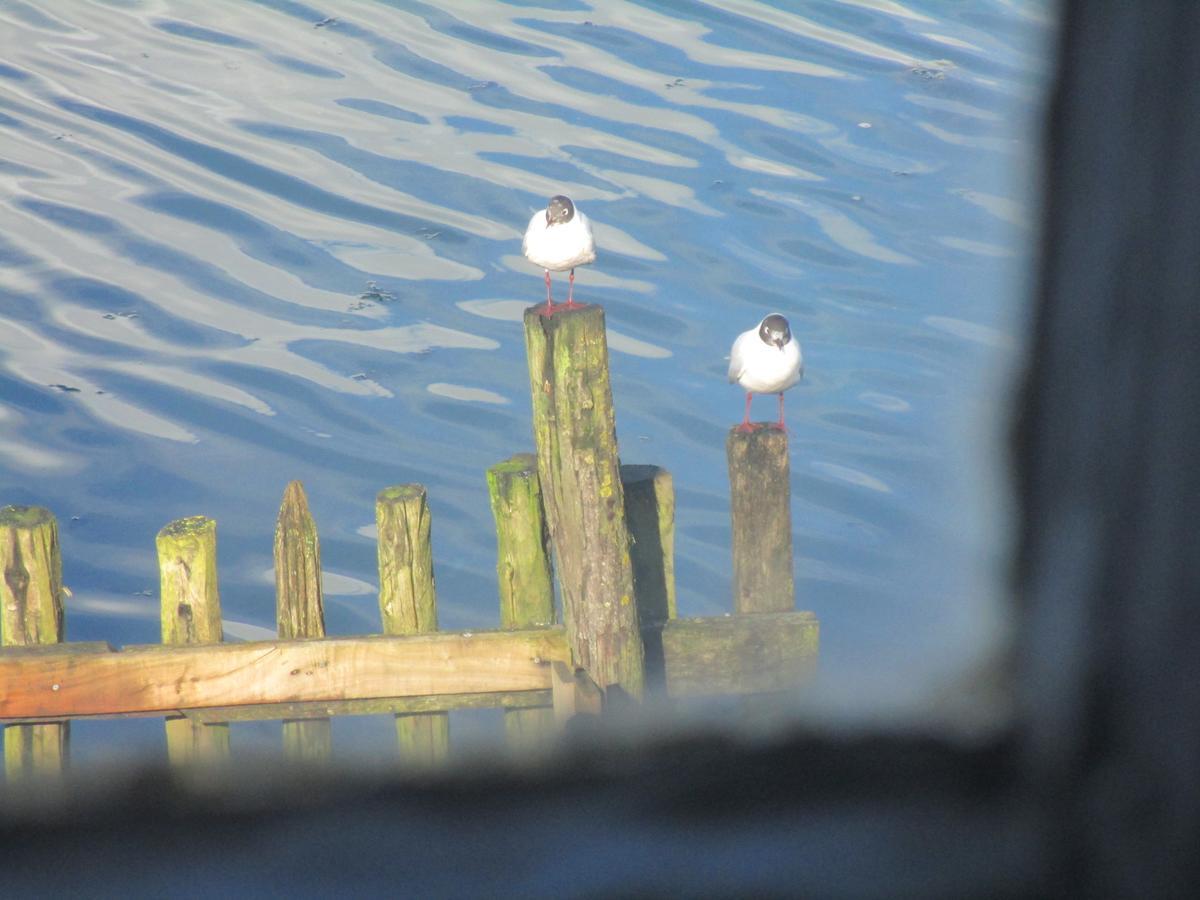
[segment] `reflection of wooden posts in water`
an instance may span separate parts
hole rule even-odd
[[[162,640],[164,644],[213,644],[222,642],[221,613],[218,586],[216,537],[216,522],[210,518],[195,516],[172,521],[158,533],[156,543],[160,572],[160,603]],[[174,765],[184,766],[196,763],[212,764],[227,761],[229,753],[229,727],[223,723],[203,724],[184,717],[166,718],[165,725],[169,761]]]
[[[61,643],[64,637],[62,594],[61,559],[56,520],[45,508],[7,506],[0,510],[0,646],[14,647]],[[11,725],[4,729],[5,770],[10,779],[25,775],[50,775],[60,773],[65,763],[69,738],[69,722],[22,725]]]
[[[761,425],[748,433],[732,428],[726,441],[731,494],[734,608],[738,613],[791,611],[795,605],[790,499],[790,472],[787,434],[783,430]]]
[[[559,579],[567,635],[574,659],[611,698],[613,685],[630,698],[641,699],[644,685],[644,660],[618,457],[603,310],[598,306],[586,306],[545,317],[535,307],[525,310],[524,323],[539,474]]]
[[[437,610],[431,547],[431,520],[425,487],[410,483],[385,489],[377,496],[376,517],[378,531],[379,599],[384,634],[395,635],[423,634],[437,631]],[[443,712],[422,714],[400,714],[395,718],[401,759],[410,763],[429,764],[441,761],[448,752],[448,714]]]
[[[301,482],[292,480],[286,487],[277,520],[274,543],[274,552],[278,635],[281,639],[325,637],[325,630],[319,536]],[[332,756],[332,727],[328,717],[302,720],[285,719],[281,725],[285,755],[292,760],[317,763],[326,761]]]
[[[497,572],[500,602],[500,624],[503,629],[512,629],[551,625],[554,621],[554,598],[549,540],[537,467],[536,457],[532,454],[519,454],[494,465],[486,471],[489,495],[497,533]],[[553,727],[553,717],[551,708],[506,709],[504,717],[507,738],[513,749],[527,749],[543,740]]]

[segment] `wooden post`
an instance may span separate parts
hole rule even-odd
[[[325,637],[319,538],[301,481],[292,481],[286,487],[277,520],[274,542],[275,577],[277,594],[277,625],[279,637],[283,639]],[[312,763],[327,762],[332,756],[332,730],[330,719],[282,720],[284,754],[293,761]]]
[[[56,520],[46,508],[7,506],[0,510],[0,594],[0,646],[16,646],[61,643],[64,635],[64,616],[62,598],[61,558]],[[48,776],[60,774],[65,767],[69,742],[69,723],[60,723],[9,726],[4,729],[5,771],[9,780],[31,775]]]
[[[524,320],[539,476],[559,574],[565,624],[575,662],[607,693],[615,686],[623,695],[640,700],[644,687],[644,653],[640,636],[617,447],[603,312],[600,306],[587,306],[544,317],[533,306],[525,311]]]
[[[417,483],[386,488],[378,494],[376,508],[380,590],[379,599],[384,634],[405,635],[437,631],[437,612],[431,548],[431,520],[425,488]],[[442,761],[448,753],[448,715],[444,713],[396,715],[398,743],[402,760],[410,763],[427,765]]]
[[[666,469],[651,465],[621,465],[620,470],[624,491],[626,516],[631,542],[631,555],[639,616],[642,627],[675,618],[677,613],[674,571],[674,523],[675,501],[672,477]]]
[[[577,715],[600,716],[603,710],[603,694],[583,669],[573,669],[561,661],[553,661],[551,665],[553,712],[554,721],[561,728]]]
[[[749,433],[732,428],[726,440],[731,493],[734,606],[737,613],[790,611],[795,608],[795,599],[790,504],[790,472],[787,432],[771,427],[759,426]]]
[[[163,528],[155,538],[160,570],[160,602],[162,643],[167,644],[196,644],[219,643],[223,640],[217,577],[216,541],[216,522],[202,515],[174,520]],[[177,767],[197,763],[210,764],[227,762],[229,754],[229,729],[227,723],[203,724],[184,718],[168,718],[165,723],[169,762]]]
[[[545,519],[536,456],[532,454],[518,454],[505,461],[493,465],[487,472],[489,495],[497,532],[497,570],[500,599],[501,628],[512,629],[549,625],[554,623],[554,599],[548,530]],[[510,747],[521,750],[535,748],[552,729],[554,712],[548,708],[524,708],[504,711],[505,728]]]

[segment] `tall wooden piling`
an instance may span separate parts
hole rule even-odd
[[[672,476],[665,468],[652,465],[622,465],[620,469],[628,528],[630,535],[630,549],[639,616],[642,625],[660,624],[677,616],[674,569],[674,532],[675,500]]]
[[[277,625],[279,637],[283,639],[325,637],[319,537],[301,481],[292,481],[286,487],[277,520],[274,542],[274,556],[277,599]],[[285,755],[291,760],[303,762],[327,762],[332,756],[332,732],[329,718],[317,718],[302,720],[283,720],[282,732]]]
[[[497,532],[497,572],[499,589],[501,628],[510,629],[549,625],[554,622],[554,600],[549,535],[545,517],[535,454],[518,454],[489,468],[487,474],[490,501]],[[553,710],[546,708],[505,710],[505,727],[510,746],[516,749],[529,749],[538,745],[554,724]]]
[[[61,571],[61,558],[56,520],[49,511],[41,507],[7,506],[0,510],[0,594],[0,646],[19,646],[61,643],[64,635],[63,589]],[[5,770],[9,781],[28,775],[47,776],[61,773],[66,763],[69,741],[69,722],[13,726],[4,729]]]
[[[417,483],[386,488],[378,494],[376,506],[380,592],[379,598],[384,634],[405,635],[437,631],[437,611],[431,547],[431,519],[425,488]],[[398,742],[402,759],[410,764],[432,764],[442,761],[448,753],[448,716],[445,712],[396,716]]]
[[[584,668],[601,688],[641,699],[644,687],[644,664],[618,456],[603,309],[596,305],[542,316],[534,306],[525,311],[524,321],[539,476],[558,569],[566,628],[575,664]]]
[[[726,441],[731,494],[734,606],[737,613],[790,611],[795,608],[795,598],[790,503],[790,472],[787,432],[768,426],[759,426],[748,433],[732,428]]]
[[[167,644],[199,644],[222,642],[221,613],[217,578],[216,521],[200,515],[173,521],[164,527],[155,538],[160,571],[160,603],[162,643]],[[168,718],[165,723],[169,761],[172,765],[185,766],[195,763],[214,764],[227,761],[229,754],[229,729],[227,723],[205,724],[185,718]]]

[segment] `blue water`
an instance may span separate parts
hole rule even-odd
[[[172,518],[202,513],[218,520],[222,604],[230,638],[258,638],[273,630],[272,531],[285,482],[303,480],[321,532],[329,633],[377,631],[373,500],[382,486],[417,481],[429,488],[442,627],[485,628],[497,624],[494,543],[483,470],[532,444],[520,311],[543,297],[541,274],[520,257],[520,230],[551,194],[567,193],[594,220],[600,258],[577,276],[578,298],[605,305],[622,460],[670,468],[678,491],[677,574],[682,615],[715,615],[731,607],[725,432],[741,415],[742,395],[723,378],[731,339],[772,310],[786,314],[806,353],[806,379],[788,395],[798,602],[822,620],[821,706],[882,711],[936,703],[1003,641],[1006,512],[1001,449],[1030,262],[1035,127],[1047,77],[1048,15],[1042,4],[999,0],[910,3],[873,0],[795,4],[610,2],[409,3],[85,2],[38,4],[9,0],[0,16],[0,503],[47,505],[61,522],[69,640],[158,641],[156,531]],[[74,737],[80,752],[134,735],[162,735],[155,722],[84,726]],[[755,417],[773,417],[773,398],[761,398]]]

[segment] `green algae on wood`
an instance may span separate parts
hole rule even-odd
[[[302,483],[293,480],[286,487],[277,519],[274,541],[275,578],[277,598],[277,630],[280,638],[311,638],[325,636],[319,536]],[[329,719],[314,718],[303,721],[293,721],[285,718],[282,724],[283,745],[286,758],[307,763],[327,762],[332,756],[332,731]]]
[[[437,608],[431,544],[431,517],[425,488],[417,483],[387,487],[378,493],[376,504],[376,520],[378,535],[379,597],[383,634],[406,635],[438,631]],[[409,765],[426,765],[442,761],[448,755],[449,737],[449,718],[444,712],[414,715],[397,715],[396,722],[398,743],[401,759]]]
[[[734,608],[737,613],[789,611],[795,607],[788,444],[786,431],[760,424],[748,433],[732,428],[727,437],[727,452],[731,494]]]
[[[674,619],[677,613],[674,568],[674,534],[675,500],[672,476],[665,468],[652,465],[622,465],[620,469],[624,492],[626,517],[630,536],[630,549],[641,626]]]
[[[487,474],[490,501],[497,532],[497,571],[499,590],[501,628],[510,629],[550,625],[554,620],[554,599],[549,539],[535,454],[524,453],[489,467]],[[552,708],[506,709],[504,719],[509,748],[519,750],[535,749],[551,733],[553,724]]]
[[[525,311],[524,321],[539,475],[563,601],[563,614],[575,664],[582,667],[604,691],[616,686],[622,693],[639,700],[644,691],[644,654],[638,627],[638,614],[620,474],[603,311],[599,306],[586,306],[545,317],[534,306]]]
[[[501,627],[519,628],[553,624],[554,618],[554,602],[549,539],[535,454],[518,454],[491,467],[486,471],[489,495],[497,532],[497,570],[500,598]]]
[[[14,646],[62,643],[64,636],[64,618],[60,547],[56,520],[50,511],[41,507],[7,506],[0,510],[0,571],[4,575],[0,584],[0,646]],[[66,765],[69,743],[69,723],[26,724],[4,727],[5,770],[8,778],[52,776],[61,773]]]
[[[222,642],[221,614],[217,576],[216,521],[200,515],[176,520],[165,526],[155,538],[160,571],[160,606],[162,643],[167,644],[206,644]],[[169,762],[173,765],[183,767],[195,764],[219,764],[227,761],[229,756],[229,731],[227,723],[204,724],[181,718],[167,718],[165,724]]]

